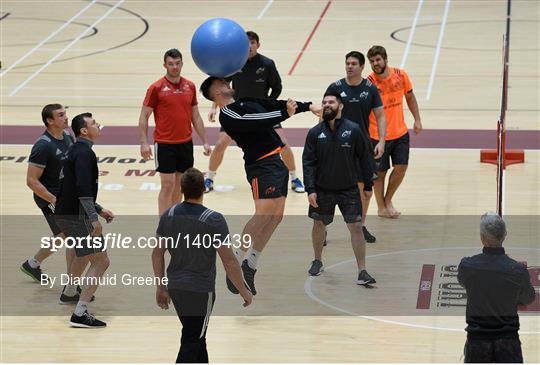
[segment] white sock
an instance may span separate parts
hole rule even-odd
[[[296,179],[297,178],[296,171],[290,171],[290,177],[291,181]]]
[[[88,302],[80,301],[79,301],[75,309],[74,314],[78,316],[82,316],[87,309]]]
[[[257,251],[252,248],[250,248],[247,253],[247,256],[248,266],[253,269],[257,269],[257,265],[259,257],[261,253],[260,251]]]
[[[216,171],[208,171],[207,174],[207,178],[210,178],[208,179],[214,180],[215,174],[216,176]]]
[[[67,296],[75,296],[77,293],[77,287],[78,286],[74,285],[67,284],[64,288],[62,293],[66,295]]]
[[[28,258],[28,263],[31,268],[36,268],[40,266],[40,262],[34,258],[33,257],[29,259]]]
[[[234,247],[233,252],[236,258],[240,265],[242,263],[245,253],[241,249],[237,248],[235,248]]]

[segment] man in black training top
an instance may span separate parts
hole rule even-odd
[[[241,288],[240,293],[244,301],[244,308],[251,304],[252,294],[244,284],[241,269],[230,247],[234,242],[230,240],[228,227],[223,215],[202,205],[204,192],[204,176],[199,170],[192,168],[186,170],[181,179],[181,187],[184,194],[185,201],[170,208],[161,216],[157,232],[158,237],[176,240],[179,234],[181,238],[178,244],[162,244],[153,249],[152,260],[155,278],[161,278],[156,290],[156,302],[163,309],[168,309],[171,298],[182,325],[181,345],[176,361],[178,363],[208,363],[208,354],[206,346],[206,332],[215,299],[216,250],[220,257],[227,275],[236,287]],[[167,271],[167,288],[163,283],[165,262],[164,257],[165,250],[169,251],[171,258]]]
[[[385,147],[386,123],[386,118],[382,101],[377,87],[370,81],[362,77],[362,73],[365,65],[365,57],[361,52],[355,51],[351,51],[345,55],[346,77],[336,81],[328,86],[327,91],[337,92],[341,97],[343,101],[343,106],[342,117],[354,122],[358,124],[364,137],[371,145],[371,139],[369,133],[370,115],[372,111],[376,119],[378,131],[383,138],[380,138],[378,143],[373,146],[373,158],[380,159],[383,155]],[[370,200],[373,193],[372,190],[367,191],[363,189],[364,182],[360,181],[359,185],[362,207],[362,216],[363,232],[365,240],[370,243],[374,243],[377,239],[366,228],[365,223]]]
[[[237,144],[243,150],[245,165],[246,177],[251,186],[255,207],[255,214],[246,225],[243,233],[251,235],[252,243],[244,260],[244,251],[238,248],[234,250],[235,255],[242,264],[243,273],[252,293],[256,294],[254,281],[258,260],[260,255],[283,216],[288,187],[288,171],[280,156],[283,143],[273,127],[296,113],[310,111],[316,114],[320,113],[320,108],[308,103],[297,102],[291,99],[286,101],[280,100],[248,98],[234,99],[235,92],[224,78],[209,77],[201,84],[201,91],[205,98],[214,102],[220,107],[219,121],[225,131]],[[237,292],[235,288],[228,282],[229,291]]]
[[[232,82],[232,87],[235,91],[235,98],[238,99],[248,97],[277,99],[281,93],[282,89],[282,82],[274,61],[258,52],[260,46],[259,37],[254,31],[248,31],[246,34],[249,40],[250,47],[248,60],[241,71],[226,79]],[[205,180],[205,192],[209,192],[213,190],[215,175],[222,161],[226,149],[232,141],[231,137],[221,127],[218,139],[209,160],[209,164],[207,176]],[[304,185],[296,174],[296,166],[293,152],[287,141],[284,131],[280,123],[274,126],[284,145],[281,152],[282,159],[289,170],[291,185],[292,190],[298,193],[305,193]],[[209,115],[209,121],[214,122],[217,109],[217,105],[213,102]]]
[[[309,207],[309,215],[314,221],[312,232],[312,239],[315,257],[308,272],[313,276],[318,276],[323,271],[322,254],[325,237],[325,226],[329,225],[333,220],[336,204],[340,209],[351,235],[351,241],[358,268],[357,284],[363,285],[376,283],[366,270],[365,261],[365,242],[362,230],[362,213],[357,181],[364,181],[364,190],[371,190],[374,171],[371,161],[370,144],[363,136],[358,124],[341,117],[343,106],[342,100],[339,94],[328,90],[324,96],[322,104],[323,108],[322,117],[323,121],[309,130],[303,152],[303,163],[304,181],[308,195]]]
[[[75,246],[76,260],[90,260],[90,266],[86,273],[79,300],[70,321],[72,327],[88,328],[105,327],[105,323],[97,319],[87,311],[87,306],[98,287],[98,281],[109,266],[109,259],[104,246],[101,223],[99,221],[99,215],[109,223],[114,219],[113,213],[96,203],[98,188],[98,172],[97,157],[91,148],[100,135],[100,126],[95,120],[90,113],[84,113],[72,118],[72,128],[77,140],[70,148],[60,176],[60,182],[61,186],[56,209],[59,224],[66,236],[74,239],[91,236],[91,239],[81,241],[81,245]]]
[[[474,256],[463,258],[458,268],[458,281],[466,289],[467,299],[466,316],[467,328],[467,339],[464,352],[466,363],[522,363],[523,359],[518,332],[520,326],[518,314],[518,305],[527,305],[533,302],[536,294],[531,282],[529,273],[525,265],[514,260],[507,256],[502,245],[507,233],[505,223],[501,217],[494,213],[486,213],[481,217],[480,230],[480,236],[483,246],[483,253]]]

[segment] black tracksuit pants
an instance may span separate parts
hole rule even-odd
[[[209,363],[206,345],[206,332],[215,299],[215,292],[198,292],[170,289],[168,291],[182,325],[181,343],[179,352],[175,363]]]

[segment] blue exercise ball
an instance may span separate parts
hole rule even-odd
[[[241,70],[247,61],[249,54],[249,41],[245,31],[239,24],[232,20],[224,18],[213,18],[205,22],[197,28],[192,38],[191,45],[191,53],[194,61],[201,71],[211,76],[220,77],[227,77],[232,75]]]

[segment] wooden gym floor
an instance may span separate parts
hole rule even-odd
[[[216,309],[207,334],[211,362],[460,362],[465,337],[463,312],[458,300],[448,299],[444,270],[480,250],[477,228],[479,214],[496,208],[495,166],[479,163],[480,141],[462,149],[459,142],[476,133],[493,136],[499,114],[501,87],[501,50],[506,14],[506,1],[307,1],[12,1],[2,0],[0,19],[1,41],[1,206],[2,216],[1,269],[2,273],[1,362],[169,362],[175,360],[181,327],[172,313],[165,317],[153,303],[153,288],[101,287],[90,310],[109,323],[105,330],[84,331],[67,328],[70,309],[56,304],[60,288],[47,289],[29,282],[17,267],[37,249],[39,235],[47,235],[47,228],[25,184],[26,164],[32,141],[41,133],[40,109],[52,101],[68,105],[69,117],[89,110],[105,127],[103,135],[120,126],[126,138],[95,147],[103,173],[99,201],[118,215],[116,227],[126,227],[140,216],[138,231],[151,236],[155,229],[159,177],[148,175],[153,163],[140,164],[135,127],[146,87],[163,75],[162,55],[167,48],[177,47],[184,53],[183,75],[199,85],[205,76],[194,66],[189,53],[190,38],[197,26],[210,17],[230,17],[261,36],[260,52],[274,59],[285,85],[282,96],[319,102],[328,84],[344,76],[344,54],[353,49],[366,53],[373,43],[386,46],[391,66],[404,66],[412,79],[427,137],[434,133],[446,143],[430,145],[422,135],[412,144],[410,168],[394,202],[404,216],[397,221],[378,218],[374,201],[366,225],[378,236],[378,243],[368,246],[368,267],[379,283],[373,291],[355,285],[352,253],[341,217],[334,218],[324,259],[327,272],[312,280],[306,272],[312,257],[306,195],[289,192],[285,219],[262,257],[256,284],[262,289],[251,308],[242,312],[239,299],[226,292],[221,269],[218,274]],[[539,2],[513,0],[510,66],[509,110],[507,116],[510,143],[518,146],[524,134],[533,142],[526,147],[524,164],[510,166],[506,172],[506,213],[509,217],[508,253],[532,266],[540,266],[538,219],[540,197],[539,154]],[[219,190],[205,196],[206,205],[240,221],[253,213],[253,203],[244,175],[240,150],[230,147],[215,180]],[[111,273],[151,274],[150,250],[111,249]],[[536,311],[522,312],[522,343],[526,362],[540,362],[540,320]],[[292,143],[299,172],[301,171],[302,136],[316,121],[304,113],[285,123],[301,136]],[[430,308],[417,309],[419,279],[428,265],[435,265]],[[63,252],[50,257],[43,265],[50,275],[64,272]],[[205,172],[209,163],[200,146],[195,148],[195,166]],[[200,111],[205,120],[210,104],[199,97]],[[216,124],[205,123],[214,136]],[[417,26],[408,45],[412,24]],[[56,32],[73,17],[73,22]],[[367,64],[363,76],[371,72]]]

